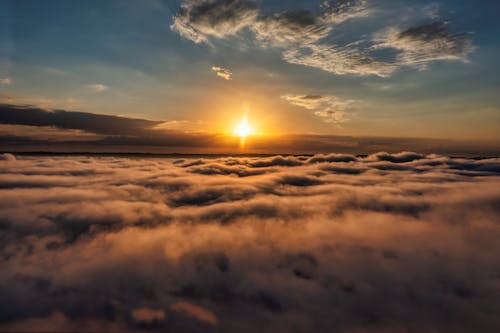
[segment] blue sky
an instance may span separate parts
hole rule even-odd
[[[320,8],[321,1],[181,0],[149,1],[0,1],[2,31],[0,35],[0,103],[28,105],[49,109],[61,109],[166,121],[169,128],[191,132],[229,132],[242,115],[247,113],[260,133],[291,133],[467,139],[500,139],[499,64],[497,60],[500,44],[497,37],[500,31],[496,16],[500,7],[495,1],[351,1],[352,9],[331,1],[331,8]],[[212,9],[197,16],[192,14],[208,3]],[[187,28],[196,32],[196,37],[186,35]],[[228,79],[217,75],[223,69]]]

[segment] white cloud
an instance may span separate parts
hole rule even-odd
[[[361,75],[359,76],[374,75],[384,77],[390,76],[398,67],[394,64],[374,59],[369,52],[355,45],[359,43],[354,43],[346,46],[338,47],[334,45],[320,44],[316,44],[310,45],[306,48],[290,48],[283,53],[284,59],[289,63],[302,65],[320,69],[324,71],[341,75]]]
[[[10,85],[12,82],[11,78],[6,77],[4,78],[0,78],[0,85]]]
[[[258,12],[255,2],[248,0],[188,0],[183,3],[180,11],[174,18],[174,23],[171,28],[182,36],[197,43],[210,43],[210,39],[221,39],[238,34],[242,29],[247,28],[254,33],[257,41],[261,46],[281,49],[283,60],[289,63],[316,68],[339,75],[369,75],[388,77],[401,67],[408,66],[424,69],[431,62],[439,60],[466,60],[468,54],[475,49],[468,35],[448,32],[443,22],[437,22],[425,25],[411,27],[406,29],[385,28],[371,40],[355,38],[341,42],[336,41],[336,36],[345,37],[337,34],[338,28],[343,24],[373,16],[377,14],[376,8],[371,8],[366,0],[347,0],[325,1],[321,4],[319,14],[306,10],[291,10],[272,13]],[[419,16],[436,19],[439,15],[439,7],[435,4],[422,7]],[[397,51],[394,58],[380,55],[378,50],[391,49]],[[395,17],[400,13],[394,12]]]
[[[339,124],[347,121],[347,112],[353,108],[354,100],[344,100],[335,96],[305,95],[283,95],[281,98],[293,105],[298,106],[313,111],[316,116],[323,118],[324,121],[328,123]]]
[[[322,12],[320,17],[321,21],[327,23],[340,24],[352,19],[367,17],[373,12],[369,7],[367,1],[363,0],[338,0],[336,1],[325,1],[321,4]]]
[[[231,80],[232,78],[232,73],[229,69],[221,68],[223,67],[212,66],[211,70],[215,72],[217,76],[222,78],[226,80]]]
[[[187,0],[182,3],[180,11],[174,17],[174,22],[171,26],[172,30],[177,32],[183,37],[196,43],[207,42],[209,37],[224,38],[235,34],[245,27],[251,25],[256,19],[258,12],[254,1],[248,0]]]
[[[476,49],[475,48],[466,34],[459,34],[450,32],[447,28],[448,22],[440,21],[413,27],[403,30],[395,28],[390,28],[375,35],[373,49],[393,49],[398,50],[397,61],[400,66],[410,66],[426,68],[427,64],[433,61],[444,60],[454,60],[467,61],[467,55]]]
[[[90,84],[85,86],[92,91],[96,93],[101,93],[106,91],[110,88],[109,87],[103,84]]]

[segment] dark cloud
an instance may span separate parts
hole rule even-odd
[[[15,161],[16,159],[14,155],[9,153],[4,153],[6,154],[1,154],[0,156],[0,160],[11,161]]]
[[[381,161],[388,161],[394,163],[401,163],[410,162],[422,159],[426,156],[421,154],[410,152],[403,152],[395,154],[390,154],[385,152],[381,152],[370,156],[370,158]]]
[[[354,162],[358,160],[358,158],[352,155],[333,154],[329,154],[327,155],[316,155],[308,160],[308,163],[315,163],[334,162]]]
[[[93,149],[100,146],[156,146],[179,147],[215,145],[216,135],[199,133],[187,133],[169,130],[165,130],[161,128],[162,121],[156,121],[82,112],[62,110],[47,110],[35,107],[0,104],[0,124],[17,125],[21,127],[18,131],[11,129],[5,137],[0,134],[2,141],[12,146],[30,146],[34,147],[50,145],[56,147],[63,147],[74,146],[78,150]],[[45,138],[37,132],[37,128],[51,128],[54,133],[56,128],[61,130],[57,140],[50,138]],[[99,135],[89,139],[81,137],[86,133],[90,133]],[[27,125],[35,135],[33,136],[23,130]],[[80,132],[70,132],[66,130],[77,130]],[[0,133],[4,132],[0,126]]]
[[[291,331],[386,332],[436,331],[445,332],[495,332],[500,328],[498,290],[500,267],[497,260],[500,210],[500,171],[498,158],[471,159],[403,152],[356,156],[341,154],[305,156],[190,158],[177,159],[74,156],[38,156],[21,155],[0,160],[0,200],[0,330],[88,331],[219,332]],[[242,172],[201,173],[200,168],[215,167]]]
[[[162,122],[139,119],[135,119],[123,117],[62,110],[56,110],[50,111],[34,107],[0,104],[0,124],[22,125],[37,126],[50,126],[65,129],[73,129],[82,130],[94,133],[110,135],[136,135],[145,131],[150,130],[155,126]]]

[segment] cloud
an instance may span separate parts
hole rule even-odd
[[[90,84],[86,85],[87,88],[92,91],[96,93],[101,93],[106,91],[110,88],[109,87],[105,85],[100,83],[95,83],[97,84]]]
[[[250,0],[187,0],[182,2],[180,10],[173,18],[174,22],[171,26],[172,30],[177,32],[183,37],[196,43],[207,42],[209,37],[222,38],[233,35],[254,22],[258,14],[255,2]]]
[[[52,126],[36,126],[14,125],[8,125],[0,124],[0,136],[13,138],[16,137],[20,138],[21,137],[26,139],[50,142],[65,142],[70,141],[91,142],[101,140],[105,136],[80,130],[66,129],[57,128]]]
[[[457,60],[466,61],[468,54],[472,52],[475,48],[466,34],[458,34],[449,32],[447,28],[448,22],[440,21],[409,28],[401,31],[395,28],[391,28],[379,34],[375,37],[375,49],[391,48],[400,51],[397,57],[397,61],[403,66],[412,66],[425,68],[429,62],[441,60]]]
[[[391,65],[375,60],[367,51],[357,47],[359,41],[340,46],[325,40],[334,31],[336,26],[352,19],[359,19],[368,16],[370,12],[365,1],[326,1],[322,4],[320,14],[315,14],[306,10],[286,11],[263,17],[256,22],[252,28],[255,32],[258,39],[266,45],[281,48],[283,59],[290,63],[312,67],[336,74],[373,75],[386,76],[394,70]]]
[[[378,332],[438,331],[443,332],[493,332],[499,329],[498,268],[500,201],[500,158],[467,159],[412,152],[389,153],[380,152],[365,156],[338,154],[297,156],[186,158],[182,159],[76,155],[54,156],[21,155],[0,160],[0,229],[2,234],[0,284],[0,331],[46,330],[51,331],[95,331],[256,332],[299,331]],[[197,169],[215,165],[247,172],[243,178],[230,173],[198,173]]]
[[[394,154],[390,154],[386,152],[381,152],[369,156],[370,159],[381,161],[388,161],[394,163],[403,163],[410,162],[418,160],[425,158],[425,155],[420,154],[412,152],[403,152]]]
[[[324,1],[321,5],[322,12],[320,18],[321,21],[327,23],[340,24],[352,19],[361,18],[366,17],[372,14],[372,10],[368,7],[368,2],[364,0],[339,0],[335,1]]]
[[[0,106],[0,123],[14,125],[41,126],[51,126],[63,129],[80,130],[88,131],[93,133],[115,135],[129,135],[144,131],[152,127],[161,123],[161,122],[115,116],[63,110],[54,110],[52,111],[34,107],[9,105],[4,104]]]
[[[441,9],[439,4],[435,3],[431,3],[423,8],[424,14],[431,19],[435,20],[439,18],[441,15],[440,13]]]
[[[214,71],[218,77],[220,77],[226,80],[231,80],[232,78],[232,72],[229,70],[221,67],[213,66],[211,67],[212,71]]]
[[[51,110],[23,105],[0,104],[0,138],[5,152],[10,151],[94,152],[149,153],[195,153],[228,154],[241,153],[239,138],[218,133],[188,131],[194,125],[181,120],[159,121],[64,110]],[[494,141],[475,142],[428,139],[369,137],[361,137],[304,134],[275,136],[271,140],[267,137],[253,137],[247,141],[245,154],[266,154],[329,153],[333,151],[340,153],[371,154],[382,150],[392,152],[407,149],[460,156],[462,155],[499,156],[498,144]],[[285,95],[288,102],[310,110],[328,122],[340,124],[348,119],[348,112],[355,109],[355,101],[343,99],[335,96],[293,95]],[[217,165],[199,167],[199,173],[212,172],[227,173],[241,175],[247,174],[249,170]],[[196,126],[202,125],[197,121]]]
[[[357,42],[353,42],[355,43],[340,47],[335,45],[321,44],[314,44],[305,49],[293,48],[286,50],[283,54],[284,59],[289,63],[307,66],[320,69],[324,71],[340,75],[346,75],[346,74],[363,76],[372,75],[383,77],[388,77],[399,67],[395,64],[392,64],[388,62],[377,60],[366,50],[356,46]]]
[[[0,160],[9,161],[15,161],[16,159],[14,155],[9,153],[5,153],[0,155]]]
[[[10,85],[12,81],[10,78],[6,77],[4,78],[0,78],[0,85]]]
[[[315,42],[327,36],[331,29],[328,25],[318,22],[318,18],[309,11],[305,10],[298,10],[294,11],[286,11],[263,17],[256,21],[252,28],[256,32],[257,39],[272,46],[286,48],[292,46],[296,46],[307,45]]]
[[[347,121],[346,114],[353,107],[354,101],[352,100],[343,100],[335,96],[305,95],[283,95],[281,98],[293,105],[298,106],[313,111],[315,115],[321,117],[327,123],[339,124]]]
[[[110,88],[108,86],[101,84],[90,84],[85,86],[92,91],[96,93],[101,93],[106,91]]]
[[[281,49],[282,57],[288,63],[316,68],[339,75],[377,76],[388,77],[402,67],[408,66],[423,69],[431,62],[439,60],[465,60],[475,48],[467,34],[449,32],[446,28],[447,22],[440,21],[401,30],[396,28],[384,28],[372,38],[352,36],[348,39],[337,31],[346,24],[355,25],[367,18],[373,18],[385,10],[378,10],[363,0],[350,1],[344,0],[323,2],[317,12],[304,9],[285,10],[272,13],[261,12],[257,8],[255,2],[246,0],[192,0],[183,2],[179,13],[175,15],[172,29],[184,37],[198,43],[209,43],[213,39],[223,39],[237,34],[246,27],[253,32],[257,41],[261,46]],[[421,15],[426,18],[437,19],[438,9],[435,4],[422,7]],[[396,52],[394,57],[388,49]],[[394,12],[395,17],[401,14]],[[368,30],[363,36],[369,35]]]
[[[215,326],[217,323],[217,319],[215,315],[211,312],[204,309],[196,305],[184,301],[173,304],[171,307],[171,311],[183,313],[198,320],[209,324]]]
[[[143,323],[150,323],[156,321],[161,321],[165,319],[166,317],[165,311],[161,310],[156,310],[145,307],[146,308],[138,308],[133,310],[131,314],[133,319],[138,322]]]

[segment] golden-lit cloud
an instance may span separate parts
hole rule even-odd
[[[348,154],[320,154],[309,156],[130,158],[107,156],[48,156],[0,155],[0,201],[2,237],[0,283],[1,290],[0,327],[1,331],[82,331],[233,332],[290,332],[299,325],[303,331],[373,332],[390,331],[393,325],[420,332],[438,327],[444,332],[493,332],[500,325],[497,296],[500,203],[500,159],[471,159],[410,152],[392,153],[381,152],[362,157]],[[374,318],[391,318],[391,323],[382,323]],[[332,310],[340,319],[332,321]],[[473,262],[473,274],[466,268]]]
[[[217,324],[217,319],[215,315],[211,312],[201,307],[194,304],[188,302],[182,301],[174,304],[170,307],[171,311],[183,313],[200,321],[214,326]]]
[[[3,77],[5,78],[0,78],[0,85],[10,85],[12,82],[11,78],[7,77]]]
[[[161,310],[156,310],[145,307],[141,308],[139,308],[132,310],[131,314],[133,319],[138,322],[143,323],[148,323],[156,321],[161,321],[165,319],[166,317],[165,311]]]
[[[281,98],[293,105],[301,107],[314,112],[315,115],[322,118],[327,123],[339,124],[348,120],[347,116],[347,112],[353,108],[354,100],[344,100],[336,96],[306,95],[283,95]]]
[[[240,140],[234,134],[241,124],[241,118],[236,118],[224,130],[216,131],[203,121],[174,120],[159,121],[74,111],[44,109],[22,105],[0,104],[0,138],[4,145],[12,150],[19,149],[30,151],[42,148],[69,151],[109,151],[132,152],[136,151],[169,153],[182,151],[188,153],[231,153],[240,152]],[[492,140],[479,141],[452,140],[373,137],[358,137],[312,134],[276,134],[264,126],[260,119],[248,116],[247,122],[242,133],[253,136],[246,143],[246,153],[295,153],[342,152],[366,154],[382,150],[396,151],[409,148],[416,150],[456,155],[471,154],[492,156],[498,154],[498,145]],[[326,122],[340,125],[349,119],[349,113],[357,111],[356,101],[329,95],[297,95],[289,94],[282,97],[284,101],[311,111]]]
[[[103,84],[89,84],[85,86],[88,87],[86,88],[93,92],[97,93],[101,93],[106,91],[110,88],[109,87]]]
[[[90,141],[88,142],[102,140],[105,136],[85,131],[74,129],[63,129],[51,126],[37,126],[15,125],[10,125],[0,124],[0,137],[15,137],[45,141],[49,143],[54,142],[81,141]]]
[[[232,78],[232,72],[228,69],[216,66],[212,66],[211,69],[212,71],[216,73],[217,76],[222,78],[226,80],[231,80]]]

